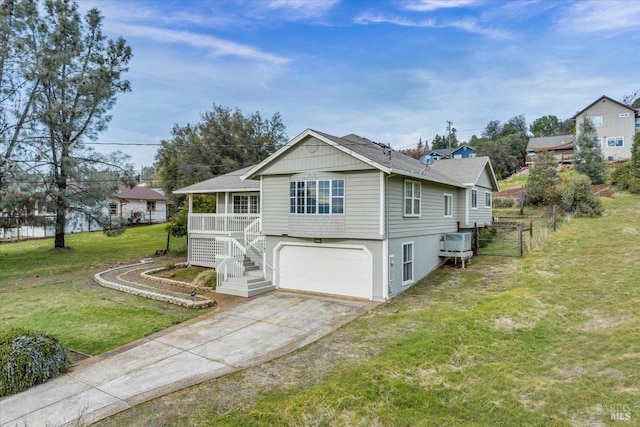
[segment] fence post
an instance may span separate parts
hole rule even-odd
[[[524,254],[523,247],[523,233],[522,226],[519,226],[518,228],[519,242],[519,247],[520,257],[523,257],[523,252]]]
[[[553,230],[554,232],[557,231],[557,218],[556,214],[557,212],[556,210],[557,208],[555,203],[553,206]]]
[[[473,243],[472,247],[473,255],[477,257],[479,250],[479,231],[477,225],[477,223],[474,223]]]
[[[534,222],[530,221],[530,225],[529,230],[530,237],[532,240],[533,236],[533,223]]]

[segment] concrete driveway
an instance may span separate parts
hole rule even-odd
[[[268,294],[253,298],[227,311],[215,313],[209,318],[161,332],[112,352],[86,360],[73,367],[68,374],[18,394],[0,400],[0,426],[57,426],[80,421],[85,424],[92,423],[140,403],[207,380],[219,377],[243,368],[264,362],[302,347],[320,338],[372,308],[376,304],[371,302],[274,291]]]

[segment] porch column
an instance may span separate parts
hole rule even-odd
[[[189,231],[191,228],[191,215],[193,211],[193,194],[189,193],[191,194],[188,194],[188,219],[187,230]]]

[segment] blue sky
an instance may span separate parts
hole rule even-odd
[[[640,1],[564,1],[424,0],[420,1],[310,0],[217,1],[81,0],[81,10],[96,6],[104,16],[104,32],[110,37],[123,36],[134,51],[128,74],[133,91],[119,96],[108,131],[99,137],[98,143],[156,144],[170,137],[173,124],[198,123],[201,113],[211,110],[214,103],[269,117],[279,111],[291,139],[308,127],[339,136],[354,133],[401,149],[416,145],[419,138],[430,140],[437,134],[445,134],[448,120],[452,121],[461,141],[481,132],[490,119],[503,121],[523,113],[529,122],[548,113],[566,119],[604,94],[618,100],[640,88]],[[151,165],[157,147],[99,145],[101,151],[121,150],[131,155],[137,165]]]

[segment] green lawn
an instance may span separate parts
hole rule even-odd
[[[162,225],[132,228],[119,237],[108,237],[99,232],[67,235],[67,245],[72,249],[63,251],[53,250],[53,239],[37,240],[0,245],[0,325],[7,327],[15,326],[39,329],[58,338],[65,347],[88,354],[97,354],[127,343],[198,315],[203,312],[137,297],[101,287],[92,282],[93,275],[118,263],[130,263],[154,256],[155,251],[166,246],[166,233]],[[172,239],[171,248],[184,248],[186,239]]]
[[[477,257],[465,271],[452,268],[438,270],[404,294],[342,328],[330,336],[295,353],[256,368],[210,382],[144,404],[104,421],[100,425],[282,426],[286,425],[419,426],[545,426],[640,425],[640,264],[636,258],[640,250],[640,197],[621,194],[617,199],[603,200],[608,212],[601,218],[572,220],[550,237],[544,250],[531,252],[524,259]],[[631,417],[626,423],[612,420],[611,416]]]

